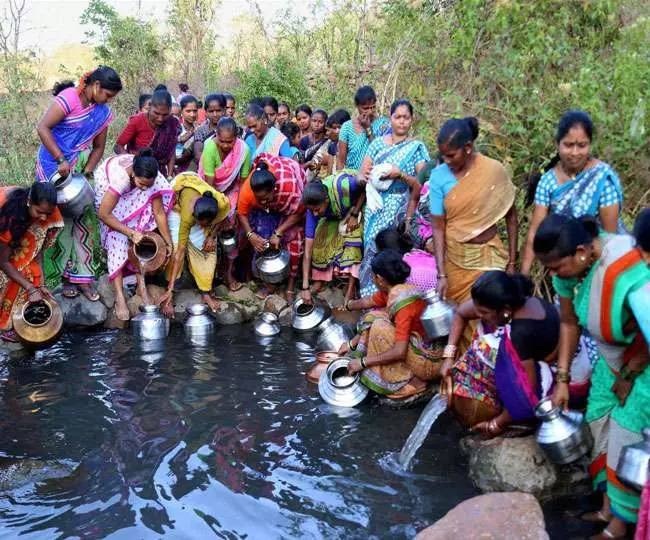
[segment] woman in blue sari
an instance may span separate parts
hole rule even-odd
[[[251,151],[252,159],[254,159],[260,154],[265,153],[282,157],[292,158],[293,154],[290,143],[280,130],[272,126],[263,108],[256,104],[251,104],[248,108],[245,115],[245,119],[249,134],[246,136],[245,141]]]
[[[584,216],[594,216],[603,230],[610,233],[624,233],[625,229],[620,218],[623,201],[623,193],[619,177],[610,165],[591,156],[591,147],[593,132],[593,123],[588,114],[582,111],[568,111],[560,118],[556,137],[558,156],[551,162],[550,167],[541,178],[535,187],[534,182],[529,189],[529,201],[534,190],[534,209],[524,251],[521,270],[525,274],[529,274],[534,258],[533,243],[536,231],[547,215],[555,213],[577,218]]]
[[[108,126],[114,116],[107,104],[123,89],[120,77],[111,67],[102,66],[82,76],[77,87],[66,85],[65,89],[55,88],[55,98],[37,126],[37,131],[42,143],[39,149],[36,167],[37,181],[53,181],[58,176],[65,177],[76,171],[90,176],[104,154]],[[78,218],[65,218],[65,226],[55,245],[44,254],[45,281],[50,286],[55,286],[63,279],[68,280],[63,293],[69,297],[77,296],[80,290],[88,299],[95,301],[100,298],[92,288],[99,267],[94,242],[98,228],[95,211],[91,208]]]
[[[422,142],[408,136],[413,120],[413,107],[408,100],[396,100],[391,107],[391,134],[376,138],[370,145],[361,167],[360,180],[366,184],[367,205],[364,214],[364,256],[361,264],[360,275],[361,297],[372,296],[377,290],[372,278],[371,262],[376,253],[375,239],[378,233],[386,229],[396,227],[403,221],[410,222],[416,209],[420,195],[420,185],[417,179],[417,175],[430,159],[428,151]]]

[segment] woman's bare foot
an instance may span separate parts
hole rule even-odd
[[[214,312],[218,311],[221,305],[221,302],[212,297],[210,294],[203,294],[201,298],[203,302],[204,303]]]
[[[118,320],[125,321],[130,321],[130,314],[128,306],[125,297],[122,295],[117,295],[115,303],[115,314]]]
[[[582,521],[592,523],[609,523],[612,517],[610,513],[603,510],[597,510],[599,511],[587,512],[579,516]]]
[[[625,539],[627,531],[627,527],[625,522],[615,517],[611,519],[608,525],[600,534],[596,535],[590,537],[590,540],[612,540]]]
[[[77,287],[81,292],[89,301],[94,302],[99,301],[100,297],[99,293],[96,290],[92,284],[88,283],[78,284]]]

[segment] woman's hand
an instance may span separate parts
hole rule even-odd
[[[43,301],[46,297],[46,294],[39,288],[34,286],[34,287],[28,290],[27,293],[28,297],[28,301],[33,302],[39,302]]]
[[[279,236],[278,236],[274,233],[271,237],[269,241],[270,246],[274,249],[280,249],[280,244],[281,240]]]
[[[506,270],[507,274],[511,275],[515,274],[517,270],[516,265],[516,261],[509,261],[507,265]]]
[[[168,289],[159,297],[158,301],[158,305],[164,309],[165,305],[172,302],[173,291]]]
[[[447,277],[438,277],[437,285],[438,293],[441,299],[444,301],[447,299],[448,284],[448,280]]]
[[[349,342],[346,342],[342,344],[337,352],[338,356],[344,356],[350,352],[350,347]]]
[[[170,244],[166,244],[166,254],[167,258],[171,258],[173,254],[173,244],[169,243]]]
[[[212,237],[213,236],[208,236],[205,240],[203,246],[203,251],[207,253],[212,253],[215,251],[216,245],[216,238]]]
[[[137,231],[132,231],[131,234],[131,242],[136,245],[140,243],[143,240],[144,236],[143,234]]]
[[[250,236],[249,240],[256,252],[260,252],[264,251],[267,247],[267,241],[259,235],[255,233]]]
[[[495,418],[491,420],[481,422],[472,427],[472,430],[480,432],[487,435],[494,436],[501,434],[505,430],[500,426],[498,424]]]
[[[400,169],[395,165],[392,165],[392,168],[390,172],[390,173],[383,178],[388,178],[397,179],[401,177],[402,173]]]
[[[454,358],[446,358],[443,363],[440,370],[439,374],[441,378],[440,390],[439,393],[447,398],[448,407],[451,406],[453,391],[453,380],[450,371]]]
[[[558,382],[557,381],[555,389],[552,396],[552,403],[556,406],[568,411],[569,395],[569,388],[568,383]]]
[[[306,289],[301,291],[301,297],[304,303],[308,304],[312,304],[313,302],[312,294],[310,289]]]
[[[57,168],[58,173],[59,173],[62,178],[65,178],[70,175],[71,171],[71,169],[70,165],[67,160],[65,160],[59,164]]]
[[[168,318],[173,318],[175,314],[174,306],[172,301],[169,299],[163,304],[161,304],[161,310],[164,316]]]
[[[348,233],[349,233],[356,230],[359,226],[359,220],[358,216],[356,216],[350,215],[346,220],[345,222],[347,226],[347,229]]]
[[[624,406],[627,399],[632,389],[633,384],[633,380],[625,380],[619,377],[618,377],[613,385],[611,389],[616,396],[619,400],[621,406]]]
[[[355,373],[359,372],[363,370],[363,367],[360,360],[355,358],[356,359],[351,359],[348,365],[348,373],[351,375]]]
[[[42,286],[38,288],[40,292],[44,295],[45,298],[52,299],[54,298],[53,295],[45,286]]]

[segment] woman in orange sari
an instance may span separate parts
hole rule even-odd
[[[64,226],[63,218],[56,206],[57,195],[54,185],[48,182],[37,182],[29,188],[21,188],[13,186],[0,188],[0,329],[7,331],[1,336],[4,341],[17,341],[17,337],[11,328],[11,315],[15,305],[24,303],[26,300],[39,301],[52,295],[43,285],[42,255],[43,249],[51,246]]]
[[[515,188],[502,164],[477,152],[474,147],[474,141],[478,135],[478,120],[474,118],[449,119],[441,128],[437,141],[444,162],[432,171],[429,181],[429,200],[432,218],[434,249],[438,271],[438,286],[442,297],[460,304],[470,299],[471,287],[481,274],[489,270],[508,270],[509,274],[515,271],[518,226],[515,205]],[[506,251],[497,232],[497,224],[505,217],[507,223],[508,247]]]

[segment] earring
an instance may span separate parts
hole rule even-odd
[[[506,323],[510,322],[512,316],[510,312],[504,312],[503,315],[504,320]]]
[[[585,256],[581,256],[580,259],[581,262],[585,262],[586,261],[586,257]]]

